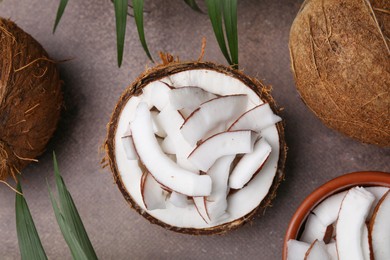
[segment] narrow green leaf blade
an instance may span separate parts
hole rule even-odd
[[[56,17],[55,22],[53,29],[53,34],[54,34],[59,23],[64,12],[68,2],[68,0],[60,0],[60,3],[58,8]]]
[[[58,224],[65,240],[71,252],[73,259],[88,260],[87,256],[81,247],[78,241],[74,235],[70,230],[70,229],[61,213],[56,201],[50,189],[51,188],[48,188],[51,201],[54,213]]]
[[[84,226],[73,200],[73,199],[66,186],[59,172],[58,165],[55,154],[53,152],[54,171],[56,184],[58,192],[60,206],[62,210],[63,215],[65,222],[80,244],[81,247],[89,259],[97,259],[97,257]]]
[[[123,57],[124,45],[126,29],[127,16],[128,8],[128,0],[114,0],[114,5],[116,21],[116,25],[117,45],[117,55],[118,67],[120,67],[122,63]]]
[[[144,50],[148,57],[152,62],[154,62],[152,57],[149,51],[146,41],[144,32],[143,17],[143,13],[144,1],[142,0],[132,0],[133,7],[133,11],[134,17],[136,24],[139,37],[139,38]]]
[[[196,0],[184,0],[185,3],[195,11],[200,12],[198,13],[203,13],[203,11],[201,10],[196,2]]]
[[[44,250],[33,220],[28,206],[24,196],[16,193],[15,202],[16,225],[19,247],[22,259],[41,260],[47,259],[47,257]],[[20,181],[20,179],[17,186],[17,189],[21,194],[22,192]]]
[[[206,3],[210,20],[212,24],[213,30],[220,48],[228,63],[232,65],[232,61],[231,60],[227,49],[225,40],[224,35],[222,23],[222,2],[220,2],[225,0],[206,0]]]
[[[232,61],[234,67],[238,68],[238,43],[237,20],[237,0],[224,0],[223,3],[223,14],[226,34],[227,42],[228,40],[229,49]]]

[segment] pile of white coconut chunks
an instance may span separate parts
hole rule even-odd
[[[176,207],[183,208],[193,204],[205,222],[211,224],[226,218],[227,198],[230,189],[241,189],[257,174],[271,153],[271,147],[261,135],[262,130],[273,125],[281,120],[271,109],[267,103],[251,107],[247,95],[239,94],[221,96],[193,86],[175,88],[163,82],[156,81],[143,88],[143,94],[139,97],[138,104],[135,110],[134,119],[130,121],[128,131],[123,134],[122,141],[128,159],[137,159],[147,170],[143,172],[140,188],[144,204],[149,211],[166,208],[167,200]]]
[[[346,191],[335,194],[321,202],[310,214],[307,219],[300,241],[294,240],[288,240],[288,260],[294,260],[311,259],[320,260],[324,259],[357,260],[390,260],[390,193],[387,187],[375,186],[377,187],[354,187]]]

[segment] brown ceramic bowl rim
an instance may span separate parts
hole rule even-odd
[[[327,182],[318,188],[305,198],[294,214],[290,222],[284,239],[283,250],[283,260],[287,260],[287,243],[289,239],[296,239],[302,224],[311,210],[323,200],[331,195],[351,187],[354,186],[381,186],[390,187],[390,173],[373,171],[367,171],[363,172],[355,172],[346,174],[335,178]]]

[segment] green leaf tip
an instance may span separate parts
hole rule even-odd
[[[124,45],[126,29],[127,18],[128,6],[128,1],[126,0],[114,0],[115,17],[116,23],[117,48],[117,55],[118,67],[121,67],[122,62],[123,58]]]
[[[59,206],[58,206],[50,189],[49,192],[53,208],[57,221],[65,240],[66,241],[74,259],[97,259],[97,257],[84,226],[70,193],[67,188],[58,168],[58,164],[55,153],[53,152],[54,173],[59,199]]]
[[[196,11],[203,14],[204,13],[199,7],[196,1],[197,0],[184,0],[185,3],[195,11]]]
[[[48,259],[42,245],[32,217],[27,203],[23,195],[19,195],[22,193],[22,189],[20,179],[18,180],[17,189],[18,193],[16,193],[15,202],[16,228],[21,259],[36,260],[43,260]]]
[[[59,23],[61,19],[67,5],[68,1],[69,0],[60,0],[60,2],[57,12],[55,22],[53,29],[53,34],[54,34]]]
[[[134,18],[136,23],[139,39],[145,52],[150,60],[154,63],[154,61],[150,53],[146,42],[144,30],[143,17],[143,13],[144,1],[142,0],[132,0]]]

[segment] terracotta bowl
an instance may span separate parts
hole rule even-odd
[[[283,252],[283,260],[287,260],[287,241],[290,239],[296,239],[300,236],[307,216],[318,204],[328,197],[334,194],[350,188],[354,186],[381,186],[390,187],[390,173],[380,172],[356,172],[352,173],[346,174],[331,180],[318,188],[313,192],[303,201],[294,214],[290,222],[284,239]]]

